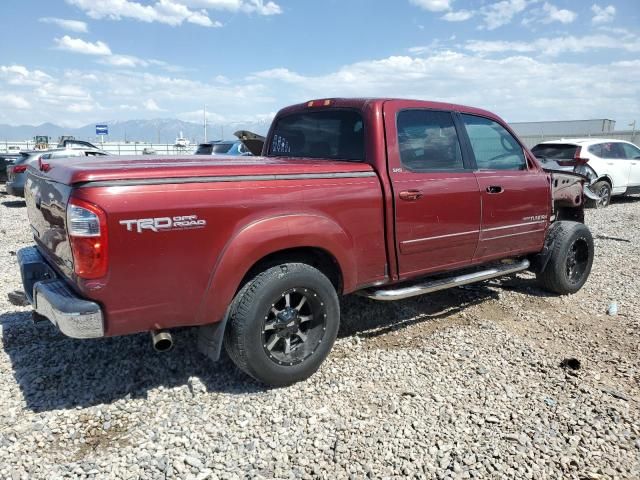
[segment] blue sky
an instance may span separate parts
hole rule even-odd
[[[331,96],[389,96],[441,100],[478,106],[494,111],[509,121],[527,121],[586,118],[613,118],[621,129],[640,116],[640,1],[499,0],[27,0],[2,2],[3,31],[0,46],[0,124],[38,124],[48,121],[72,127],[99,121],[167,117],[200,121],[205,103],[212,123],[268,121],[278,109],[290,103]]]

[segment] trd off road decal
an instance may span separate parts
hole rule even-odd
[[[124,220],[122,220],[119,223],[126,226],[127,231],[135,231],[141,233],[145,230],[149,230],[153,232],[157,232],[175,230],[181,230],[199,228],[206,226],[206,220],[199,219],[197,215],[183,215],[185,216],[163,217]]]

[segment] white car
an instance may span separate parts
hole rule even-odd
[[[611,196],[640,193],[640,148],[632,143],[622,140],[598,138],[579,138],[577,139],[564,139],[539,143],[531,149],[532,153],[544,163],[555,162],[563,169],[572,170],[588,177],[590,181],[590,189],[597,195],[598,199],[591,202],[597,207],[605,207],[610,204]]]

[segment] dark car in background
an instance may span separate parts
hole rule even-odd
[[[243,156],[260,155],[265,141],[265,137],[246,130],[240,130],[234,133],[238,140],[219,140],[199,144],[194,154],[199,155],[212,155]]]
[[[235,141],[213,141],[199,144],[195,152],[196,155],[215,155],[246,156],[251,155],[251,152],[243,145],[241,141],[237,140]]]
[[[0,155],[0,182],[7,182],[7,167],[8,167],[14,164],[16,160],[20,157],[20,153],[5,153]]]
[[[88,157],[109,155],[108,153],[95,148],[63,148],[50,150],[21,152],[20,156],[13,164],[6,167],[7,178],[6,189],[9,194],[15,196],[24,197],[24,187],[26,179],[26,171],[29,165],[33,164],[41,159],[46,160],[59,158],[84,156]]]

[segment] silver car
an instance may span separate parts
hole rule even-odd
[[[7,178],[6,189],[8,194],[19,197],[24,197],[24,187],[26,179],[26,171],[28,166],[37,162],[42,158],[43,160],[69,157],[94,156],[106,156],[108,153],[95,148],[62,148],[50,150],[22,152],[19,158],[11,165],[7,166]]]

